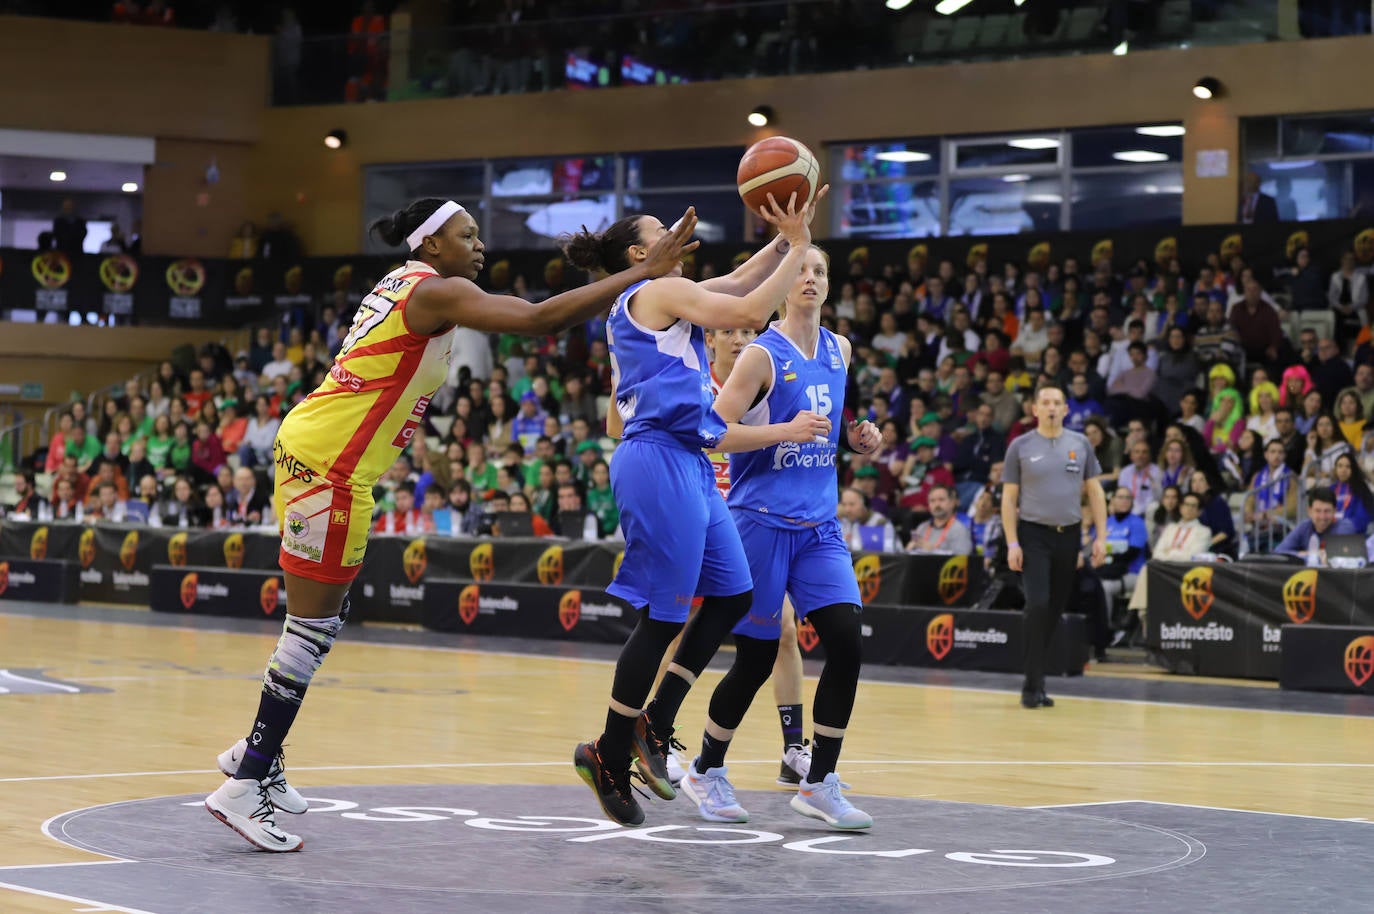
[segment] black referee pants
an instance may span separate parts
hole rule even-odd
[[[1045,657],[1061,616],[1067,607],[1076,587],[1077,560],[1080,550],[1080,524],[1055,527],[1020,520],[1018,529],[1023,555],[1022,583],[1025,596],[1023,658],[1024,681],[1023,692],[1039,692],[1044,690]]]

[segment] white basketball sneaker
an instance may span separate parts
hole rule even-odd
[[[278,810],[292,814],[304,814],[308,809],[308,801],[293,787],[286,781],[283,764],[284,756],[280,751],[270,765],[267,778],[262,782],[268,789],[273,804]],[[247,739],[241,739],[218,756],[218,769],[229,778],[235,778],[239,765],[243,758],[247,747]]]
[[[285,832],[275,824],[274,807],[266,781],[229,778],[213,793],[206,798],[204,805],[211,814],[230,827],[255,846],[265,851],[278,852],[298,851],[303,845],[303,840],[298,836]]]
[[[666,758],[666,767],[670,783],[676,788],[679,786],[686,772],[685,768],[675,752],[671,750]]]
[[[870,815],[854,807],[842,793],[841,782],[835,773],[831,771],[820,784],[804,781],[790,803],[793,809],[804,816],[821,820],[838,829],[866,829],[872,827],[873,821]]]

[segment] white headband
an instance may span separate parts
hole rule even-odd
[[[420,246],[426,236],[432,235],[448,221],[453,215],[464,211],[464,207],[450,200],[445,202],[415,230],[406,237],[409,250],[414,251]]]

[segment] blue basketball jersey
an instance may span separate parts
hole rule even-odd
[[[714,446],[725,432],[725,425],[714,411],[710,370],[702,328],[680,319],[664,330],[651,330],[637,323],[630,313],[630,299],[649,279],[632,285],[618,296],[609,315],[606,329],[616,390],[616,406],[623,420],[625,440],[656,431],[669,435],[692,450]]]
[[[786,442],[766,449],[732,454],[730,463],[731,489],[728,501],[730,508],[758,512],[757,520],[782,526],[793,526],[792,522],[818,523],[836,518],[838,492],[836,463],[847,378],[847,374],[837,337],[826,328],[820,328],[815,358],[809,358],[773,325],[749,345],[763,349],[772,360],[773,380],[769,394],[743,417],[744,424],[761,425],[788,421],[805,408],[832,419],[829,438],[805,443]]]

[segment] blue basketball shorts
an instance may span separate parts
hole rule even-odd
[[[734,596],[752,588],[748,565],[735,524],[716,487],[714,472],[704,453],[653,438],[638,436],[623,441],[614,452],[609,472],[626,542],[621,568],[607,591],[638,608],[648,607],[650,620],[684,623],[695,596]]]
[[[751,611],[733,629],[734,634],[765,640],[779,638],[781,634],[781,615],[784,596],[789,595],[799,622],[811,611],[835,604],[862,605],[849,551],[837,519],[830,519],[815,527],[783,527],[759,521],[756,512],[739,509],[732,512],[748,562],[754,586]]]

